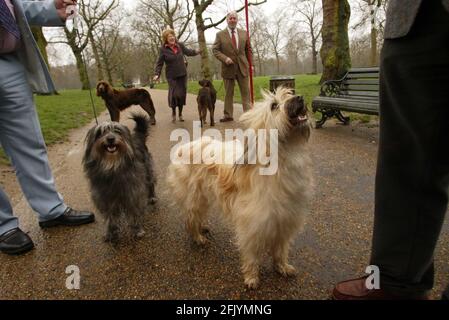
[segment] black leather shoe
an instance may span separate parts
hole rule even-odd
[[[14,229],[10,230],[0,236],[0,251],[4,253],[12,255],[16,255],[24,253],[34,248],[34,243],[28,235],[18,228]]]
[[[60,216],[55,219],[47,221],[39,222],[39,226],[42,228],[46,228],[58,226],[62,225],[65,226],[75,226],[87,224],[95,221],[95,217],[93,213],[89,212],[77,211],[69,207],[68,207],[64,213]]]
[[[220,122],[229,122],[235,120],[231,117],[227,117],[220,119]]]

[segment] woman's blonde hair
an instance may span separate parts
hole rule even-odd
[[[176,38],[175,30],[167,28],[169,29],[165,29],[162,33],[162,40],[163,44],[167,44],[168,42],[168,36],[171,35],[172,35]]]

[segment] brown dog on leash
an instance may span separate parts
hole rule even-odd
[[[104,100],[112,121],[119,122],[120,118],[120,112],[133,105],[139,105],[147,112],[150,117],[150,122],[152,125],[156,125],[155,114],[155,108],[149,92],[144,89],[135,88],[123,90],[120,91],[115,89],[106,81],[99,81],[96,88],[98,97],[99,96]]]
[[[198,106],[198,110],[201,123],[201,128],[206,123],[207,111],[209,109],[210,116],[210,120],[211,126],[214,126],[214,113],[217,93],[211,81],[204,79],[199,81],[199,84],[201,87],[198,93],[197,100]]]

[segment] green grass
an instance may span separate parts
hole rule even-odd
[[[321,75],[296,75],[295,78],[295,85],[296,93],[304,96],[309,107],[313,98],[313,97],[319,94],[319,89],[320,87],[318,83]],[[254,92],[256,101],[260,101],[262,99],[261,90],[263,88],[268,90],[270,77],[268,76],[262,77],[254,77]],[[217,99],[222,100],[223,102],[225,93],[222,79],[213,81],[214,86],[217,91]],[[187,91],[192,94],[197,94],[199,89],[198,81],[189,81],[187,87]],[[241,103],[241,96],[237,84],[234,93],[235,98],[234,99],[236,103]],[[156,84],[155,89],[168,89],[168,83],[162,83],[160,84]]]
[[[90,100],[89,91],[75,90],[61,90],[59,95],[43,96],[35,96],[35,101],[40,122],[45,141],[48,146],[56,143],[61,143],[67,140],[70,130],[84,125],[91,121],[94,117]],[[95,92],[93,91],[94,102],[98,114],[105,109],[104,102],[99,98],[95,96]],[[0,163],[8,163],[7,157],[0,147]]]

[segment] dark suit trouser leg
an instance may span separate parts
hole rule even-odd
[[[227,118],[232,118],[233,116],[233,105],[234,93],[235,79],[223,79],[225,91],[224,112],[224,117]]]
[[[249,110],[250,108],[250,98],[249,81],[249,77],[244,77],[240,71],[239,71],[237,75],[237,80],[239,87],[239,88],[241,95],[243,111],[245,112]]]
[[[381,287],[390,292],[400,294],[420,294],[432,288],[434,275],[433,260],[434,250],[443,224],[448,202],[449,172],[449,74],[449,15],[436,0],[424,3],[410,34],[403,38],[385,41],[381,57],[380,92],[380,135],[378,163],[376,176],[375,211],[371,264],[379,266],[381,274]]]

